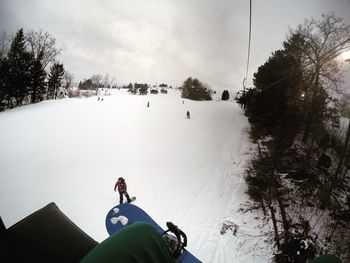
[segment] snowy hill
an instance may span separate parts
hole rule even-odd
[[[198,102],[181,99],[179,93],[172,91],[166,94],[140,96],[128,94],[124,91],[114,91],[111,96],[106,96],[103,101],[97,101],[96,97],[47,101],[34,105],[30,105],[0,113],[0,211],[4,223],[8,227],[52,201],[74,222],[94,239],[100,242],[108,236],[104,223],[106,212],[118,203],[119,195],[113,191],[114,183],[119,176],[123,176],[128,184],[129,195],[138,197],[136,204],[149,213],[160,225],[165,226],[165,221],[172,221],[185,231],[188,237],[188,249],[203,262],[266,262],[270,256],[267,249],[259,250],[259,236],[258,221],[250,214],[243,215],[237,211],[247,198],[243,172],[251,151],[247,133],[248,123],[239,106],[233,102],[223,102],[215,100],[208,102]],[[234,228],[220,235],[224,223]],[[191,120],[186,119],[186,110],[191,111]],[[146,107],[148,100],[151,107]]]

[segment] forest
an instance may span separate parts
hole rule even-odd
[[[245,176],[251,201],[242,208],[243,212],[252,211],[262,216],[264,223],[271,225],[272,233],[266,233],[275,247],[275,262],[308,262],[319,254],[333,254],[345,262],[350,262],[350,160],[349,147],[350,125],[349,121],[350,113],[349,87],[343,87],[342,74],[347,62],[342,59],[342,54],[350,49],[350,25],[344,24],[342,19],[331,13],[323,15],[320,19],[307,19],[295,29],[291,29],[280,50],[273,52],[266,62],[260,66],[254,76],[254,87],[242,90],[236,99],[243,109],[251,125],[250,136],[258,152],[247,168]]]

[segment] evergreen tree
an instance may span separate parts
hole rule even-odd
[[[83,79],[85,80],[79,82],[79,84],[78,88],[82,90],[92,90],[96,89],[96,91],[98,87],[96,87],[98,86],[94,87],[94,84],[91,79],[86,79],[88,80]]]
[[[128,92],[133,93],[133,84],[131,83],[129,83],[127,87],[128,91]]]
[[[64,70],[63,64],[58,63],[54,63],[51,67],[50,70],[48,82],[48,90],[47,97],[49,98],[56,99],[58,90],[61,86],[62,79],[65,71]]]
[[[139,86],[139,94],[142,95],[147,95],[148,91],[148,85],[146,84],[139,84],[140,88]]]
[[[25,46],[25,39],[23,33],[23,29],[20,29],[17,33],[11,44],[11,47],[8,54],[8,61],[9,65],[8,78],[9,97],[10,99],[8,102],[11,108],[13,106],[11,98],[15,98],[17,106],[22,105],[23,99],[27,96],[28,92],[28,88],[30,80],[30,73],[32,61],[32,55],[26,51]]]
[[[302,83],[303,77],[299,61],[287,50],[278,50],[271,55],[265,64],[259,67],[257,73],[254,74],[254,79],[255,89],[247,92],[245,96],[249,96],[246,100],[246,113],[249,117],[253,125],[253,134],[255,129],[261,135],[272,135],[276,133],[287,137],[285,142],[288,144],[292,142],[301,126],[303,119],[303,109],[305,102],[302,97],[303,91],[303,87]]]
[[[31,68],[30,83],[31,103],[35,103],[43,100],[44,99],[44,95],[46,91],[46,85],[45,81],[46,77],[46,73],[44,69],[44,67],[42,63],[43,53],[41,52],[38,57],[33,61],[33,65]]]
[[[0,78],[0,111],[3,111],[6,107],[6,100],[8,103],[10,99],[9,96],[9,84],[8,80],[9,66],[7,58],[6,57],[1,59],[0,60],[0,73],[1,71]]]

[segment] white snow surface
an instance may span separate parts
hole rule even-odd
[[[113,191],[115,182],[120,175],[126,179],[130,196],[137,196],[135,204],[143,209],[164,229],[166,221],[171,221],[177,225],[187,234],[189,251],[204,262],[267,262],[272,257],[268,247],[264,247],[260,234],[260,219],[255,219],[254,215],[237,211],[248,198],[243,173],[251,154],[251,147],[248,137],[249,124],[241,109],[235,102],[217,100],[202,102],[181,99],[177,91],[171,90],[166,94],[130,95],[125,90],[117,91],[97,102],[97,97],[54,100],[25,106],[0,113],[0,212],[7,228],[51,202],[55,202],[62,211],[79,227],[99,243],[109,236],[104,225],[107,212],[119,202],[119,195]],[[239,227],[235,236],[228,229],[225,234],[219,234],[224,222],[232,222]],[[186,110],[191,111],[191,119],[186,119]],[[146,107],[148,100],[151,107]]]

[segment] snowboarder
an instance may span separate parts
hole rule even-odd
[[[132,201],[127,192],[127,186],[124,178],[123,177],[119,177],[117,182],[115,184],[114,190],[115,192],[117,188],[120,196],[120,204],[124,203],[123,202],[123,196],[124,194],[127,199],[128,203],[130,203]]]
[[[190,120],[190,112],[188,110],[186,114],[188,120],[189,118]]]

